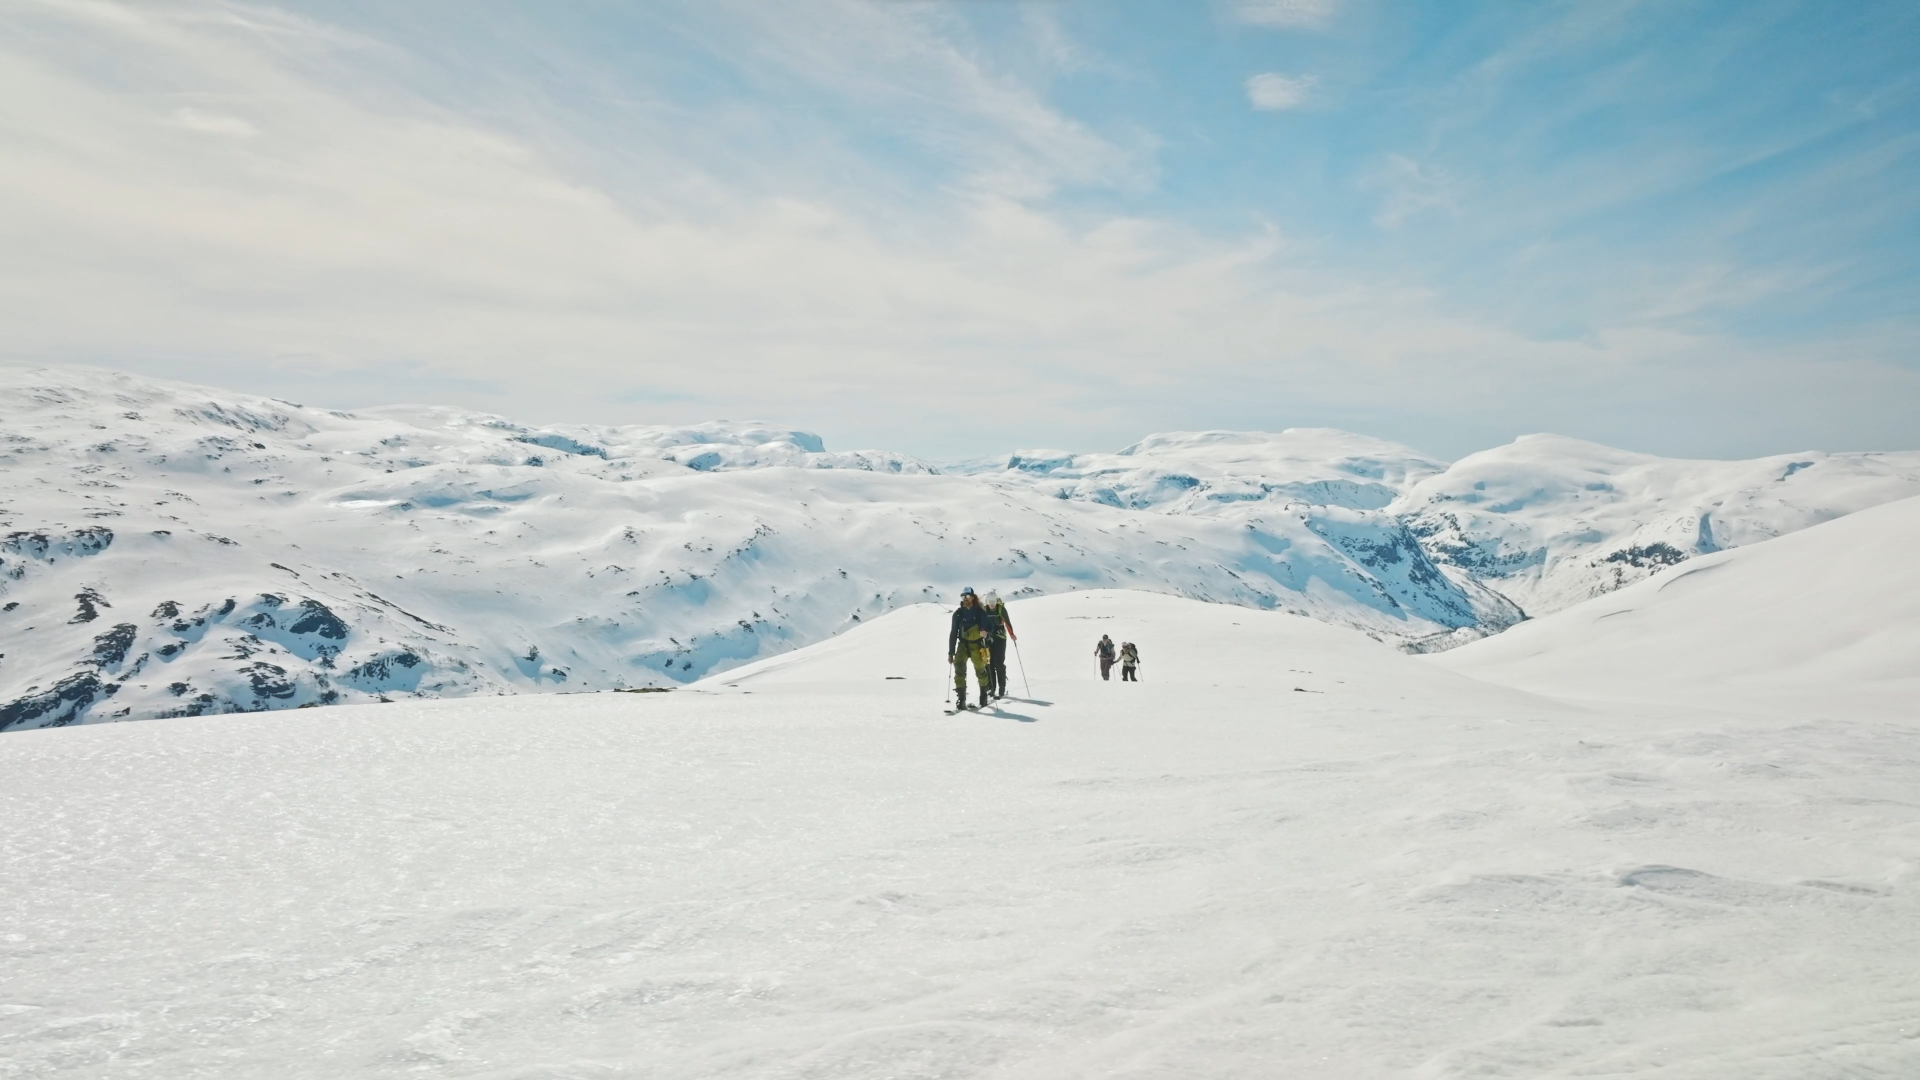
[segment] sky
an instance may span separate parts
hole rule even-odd
[[[531,422],[658,423],[757,418],[822,433],[831,449],[881,447],[943,460],[1034,447],[1111,451],[1154,431],[1340,426],[1451,459],[1540,430],[1681,457],[1920,447],[1920,7],[1908,2],[1433,0],[580,0],[564,4],[486,0],[321,0],[288,6],[196,0],[0,0],[0,363],[85,363],[340,408],[412,402],[469,406]]]

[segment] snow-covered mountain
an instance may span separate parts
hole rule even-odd
[[[1386,507],[1418,481],[1445,471],[1446,464],[1402,445],[1331,429],[1294,428],[1277,433],[1219,431],[1159,433],[1113,454],[1077,454],[1063,451],[1023,450],[1001,457],[962,463],[960,467],[1010,489],[1035,491],[1058,498],[1167,513],[1201,515],[1268,510],[1295,505],[1336,506],[1368,511]]]
[[[827,637],[901,605],[951,598],[961,584],[997,587],[1013,596],[1115,585],[1305,614],[1401,640],[1511,619],[1509,605],[1459,571],[1435,567],[1397,523],[1373,510],[1277,505],[1227,518],[1120,509],[937,472],[912,459],[882,452],[830,453],[810,434],[737,423],[681,428],[534,427],[451,409],[394,408],[345,413],[84,369],[0,369],[0,470],[0,730],[92,720],[309,706],[410,694],[440,696],[674,684]]]
[[[1537,617],[1628,585],[1695,556],[1752,544],[1890,501],[1920,494],[1920,453],[1801,453],[1741,461],[1671,459],[1629,452],[1561,436],[1533,435],[1468,457],[1414,484],[1391,508],[1435,561],[1471,573]]]
[[[1538,613],[1629,582],[1708,548],[1732,547],[1920,491],[1920,454],[1809,454],[1751,462],[1682,462],[1538,436],[1446,466],[1401,445],[1325,429],[1155,434],[1117,454],[1020,453],[945,469],[889,451],[830,452],[814,434],[760,424],[719,422],[686,427],[534,426],[450,408],[396,407],[340,412],[94,370],[0,369],[0,730],[96,720],[297,707],[412,695],[443,696],[679,684],[834,635],[903,605],[951,598],[963,583],[1014,596],[1116,586],[1309,615],[1426,652],[1470,641]]]

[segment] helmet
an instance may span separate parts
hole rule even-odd
[[[997,592],[990,590],[983,599],[986,604],[990,606],[1000,604],[1001,600]]]

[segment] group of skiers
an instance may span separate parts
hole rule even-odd
[[[959,607],[952,614],[948,646],[948,661],[954,670],[956,711],[968,709],[967,670],[971,664],[979,691],[978,708],[985,708],[992,700],[1007,697],[1006,651],[1009,640],[1017,642],[1005,602],[992,590],[983,598],[970,586],[962,588]],[[1132,641],[1117,645],[1104,633],[1094,650],[1103,680],[1110,680],[1110,669],[1117,659],[1122,669],[1122,681],[1138,682],[1139,650]]]

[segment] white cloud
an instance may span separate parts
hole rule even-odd
[[[1273,73],[1260,73],[1247,79],[1245,85],[1247,97],[1254,108],[1267,111],[1283,111],[1301,107],[1310,100],[1318,78],[1312,75],[1290,76]]]
[[[170,116],[171,126],[194,132],[231,137],[252,137],[259,133],[255,126],[240,117],[204,112],[190,108],[179,108]]]
[[[1328,26],[1336,16],[1342,0],[1239,0],[1235,5],[1235,14],[1242,21],[1256,25],[1283,28],[1318,29]]]

